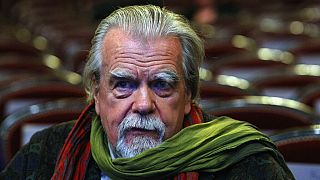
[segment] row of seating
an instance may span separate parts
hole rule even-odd
[[[73,62],[71,57],[73,53],[83,49],[87,50],[93,30],[86,22],[77,17],[73,9],[73,5],[71,1],[66,2],[60,1],[17,1],[6,10],[11,16],[0,17],[4,19],[5,24],[1,24],[0,43],[0,131],[1,138],[0,143],[1,148],[0,155],[0,171],[20,147],[27,142],[33,133],[54,124],[71,120],[75,120],[80,113],[85,103],[85,93],[81,85],[82,81],[81,75],[73,71],[77,68],[76,60]],[[67,100],[71,98],[78,100]]]
[[[263,96],[280,97],[282,98],[294,100],[307,105],[311,107],[314,113],[320,114],[320,81],[320,76],[313,76],[294,74],[286,76],[280,74],[278,75],[266,75],[258,81],[249,81],[245,79],[233,76],[227,75],[214,75],[209,71],[205,69],[201,69],[200,74],[201,79],[202,79],[200,88],[201,98],[204,99],[212,99],[219,100],[232,99],[236,97],[249,96],[247,95],[256,96],[256,95]]]
[[[234,118],[251,122],[270,135],[285,159],[297,179],[318,179],[320,162],[317,154],[320,149],[319,116],[320,112],[320,78],[320,46],[319,7],[316,1],[267,1],[261,7],[261,1],[233,1],[229,2],[229,8],[236,15],[229,18],[219,18],[215,24],[198,26],[205,38],[206,46],[206,57],[203,67],[203,84],[219,84],[218,93],[224,92],[233,93],[234,97],[227,99],[213,96],[210,100],[205,99],[201,105],[211,113],[217,115],[226,115]],[[229,83],[219,83],[218,79],[225,79],[228,74]],[[205,86],[201,88],[207,92],[212,89]],[[205,98],[210,97],[210,93],[206,93]]]

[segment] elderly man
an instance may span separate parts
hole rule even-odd
[[[268,138],[249,124],[224,117],[214,119],[201,111],[194,102],[198,95],[199,73],[199,65],[204,55],[202,42],[183,17],[166,10],[152,5],[145,6],[132,6],[119,9],[102,21],[97,30],[93,40],[93,44],[84,73],[84,81],[90,104],[75,123],[71,122],[55,126],[34,135],[29,144],[22,148],[1,175],[1,179],[185,179],[294,179],[284,162],[282,158]]]

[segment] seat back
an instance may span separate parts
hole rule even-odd
[[[299,65],[290,66],[282,72],[273,73],[267,74],[262,77],[255,78],[252,82],[253,87],[261,91],[263,95],[270,96],[276,96],[280,97],[293,99],[297,98],[299,91],[303,88],[312,85],[320,83],[320,66],[316,65],[299,64]]]
[[[240,99],[230,100],[220,102],[207,100],[200,101],[200,105],[206,112],[215,116],[227,116],[239,120],[246,121],[256,126],[262,130],[266,132],[270,132],[276,130],[302,126],[312,125],[319,121],[320,118],[311,111],[310,107],[296,101],[276,97],[256,96],[248,96]]]
[[[221,74],[239,77],[250,81],[251,80],[257,77],[259,77],[269,73],[273,71],[282,71],[287,67],[289,62],[284,61],[286,60],[270,59],[262,59],[258,56],[254,54],[250,53],[246,53],[248,54],[243,54],[235,56],[220,59],[206,62],[209,70],[210,69],[214,74]]]
[[[0,129],[0,133],[3,146],[4,154],[4,158],[7,163],[20,148],[24,144],[29,141],[32,134],[42,129],[58,123],[64,122],[77,119],[85,105],[86,104],[84,99],[80,99],[64,99],[40,104],[36,104],[31,106],[25,107],[15,112],[7,117],[1,124]]]
[[[313,163],[320,164],[320,158],[319,154],[320,150],[320,124],[316,125],[298,128],[285,130],[275,133],[270,136],[275,143],[287,162],[306,163]]]
[[[320,83],[312,85],[306,87],[302,89],[301,90],[298,94],[298,100],[303,103],[308,105],[313,108],[316,113],[320,114]]]
[[[200,95],[201,99],[219,99],[221,100],[238,98],[240,97],[252,95],[258,95],[257,91],[251,87],[249,82],[243,79],[232,76],[222,75],[217,75],[211,79],[207,81],[201,81],[200,84]],[[201,77],[201,72],[200,74],[200,79]]]
[[[43,102],[49,101],[55,99],[73,97],[84,97],[85,93],[83,89],[79,86],[74,85],[58,80],[50,80],[38,78],[38,79],[27,80],[25,81],[20,81],[2,89],[0,92],[0,111],[1,121],[5,117],[22,107],[38,103]]]

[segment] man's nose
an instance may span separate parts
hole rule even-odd
[[[155,111],[155,98],[153,93],[151,89],[146,85],[143,85],[137,89],[135,93],[133,107],[132,106],[134,114],[135,113],[144,114],[149,114]]]

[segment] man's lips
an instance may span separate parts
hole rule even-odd
[[[154,139],[158,139],[159,137],[159,135],[157,131],[155,130],[150,130],[139,128],[131,128],[127,130],[126,129],[125,137],[126,135],[126,139],[130,140],[131,139],[138,136],[146,136],[150,137]]]

